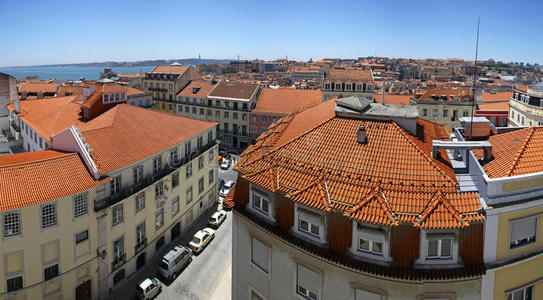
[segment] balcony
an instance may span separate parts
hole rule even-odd
[[[12,121],[10,124],[11,126],[15,132],[19,132],[20,134],[21,130],[19,124],[15,123],[17,122]]]
[[[124,253],[120,256],[116,257],[114,257],[111,267],[111,272],[115,271],[116,270],[124,264],[126,260],[126,253]]]
[[[147,238],[145,238],[147,237],[143,238],[140,242],[135,245],[135,251],[136,255],[138,253],[146,247],[147,243]]]
[[[168,92],[168,89],[164,88],[156,87],[149,87],[148,89],[149,91],[164,92]]]
[[[190,157],[186,157],[177,161],[179,163],[172,166],[166,165],[157,173],[143,178],[141,182],[121,189],[118,193],[99,200],[94,200],[94,211],[96,212],[115,204],[138,193],[142,190],[154,184],[165,177],[170,175],[196,157],[204,153],[217,144],[214,142],[205,145],[197,151],[194,151]]]

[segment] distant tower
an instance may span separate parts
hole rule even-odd
[[[238,62],[240,60],[240,56],[238,54],[237,59]]]
[[[201,60],[201,55],[199,53],[198,60]]]

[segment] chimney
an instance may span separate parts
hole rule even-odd
[[[385,82],[383,79],[382,84],[382,104],[385,104]]]
[[[357,142],[360,144],[366,144],[367,142],[367,135],[366,130],[364,125],[360,125],[357,134]]]
[[[19,99],[15,99],[14,101],[14,105],[15,113],[19,114],[20,112],[20,101]]]

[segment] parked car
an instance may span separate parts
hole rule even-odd
[[[214,238],[215,232],[213,229],[209,228],[204,228],[206,229],[199,230],[193,237],[193,239],[189,242],[189,246],[192,250],[192,251],[196,253],[200,253],[207,244]]]
[[[162,284],[157,278],[153,278],[151,279],[147,278],[139,284],[137,291],[137,295],[138,299],[143,300],[152,299],[158,295],[162,290]]]
[[[173,280],[192,260],[192,251],[188,248],[181,245],[176,246],[166,254],[158,264],[158,271],[161,276],[169,281]]]
[[[223,158],[223,160],[220,166],[221,169],[225,170],[229,169],[231,165],[231,161],[229,159],[225,158]]]
[[[224,197],[225,197],[230,193],[233,188],[235,184],[235,182],[233,181],[227,181],[224,185],[219,191],[219,196]]]
[[[212,226],[219,227],[226,218],[227,214],[224,210],[221,210],[216,212],[208,219],[208,223]]]

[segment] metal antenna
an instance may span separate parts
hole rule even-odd
[[[476,49],[474,65],[473,89],[472,100],[472,112],[471,116],[470,129],[469,137],[470,141],[472,139],[473,127],[474,110],[475,102],[475,93],[477,74],[477,67],[478,49],[479,35],[480,19],[480,15],[478,18],[477,32],[476,45]]]

